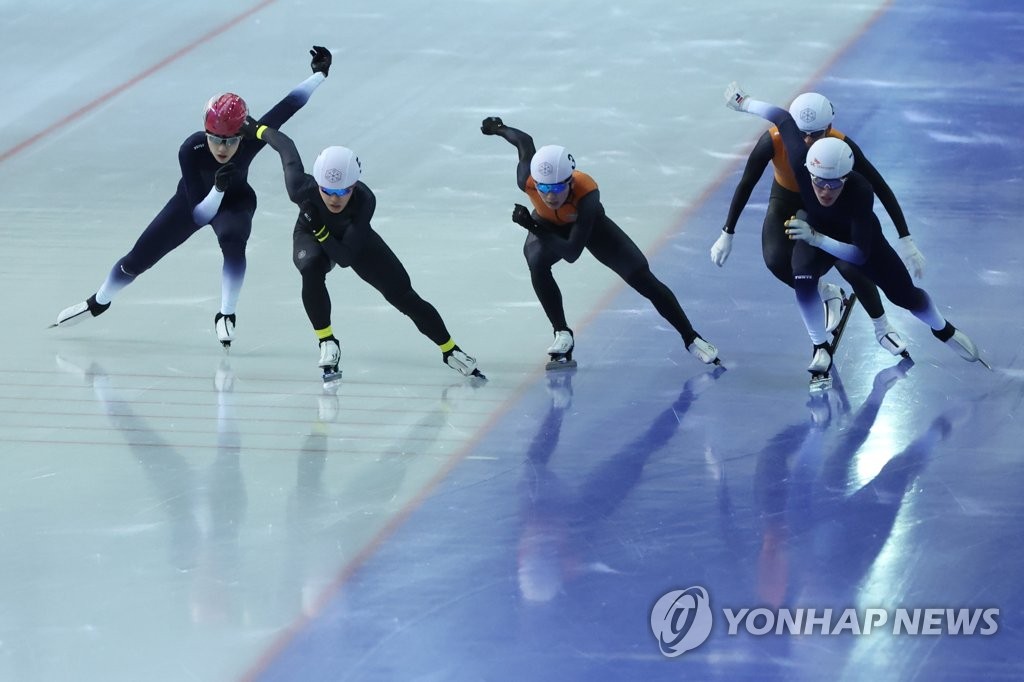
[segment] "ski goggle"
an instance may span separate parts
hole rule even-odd
[[[801,135],[805,138],[809,138],[813,140],[817,140],[820,139],[826,135],[829,129],[827,128],[816,131],[801,131]]]
[[[821,189],[832,190],[837,190],[843,187],[848,177],[846,177],[831,179],[821,178],[810,174],[811,181],[814,186]]]
[[[352,187],[337,189],[326,188],[321,186],[320,191],[330,196],[342,197],[347,195],[352,192]]]
[[[570,180],[556,183],[536,183],[536,187],[539,192],[545,194],[553,193],[556,194],[565,190],[569,186]]]
[[[222,145],[232,147],[238,144],[241,140],[241,136],[234,136],[226,137],[220,136],[207,132],[206,135],[207,139],[210,144]]]

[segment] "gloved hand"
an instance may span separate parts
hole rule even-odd
[[[901,258],[907,268],[916,278],[920,279],[923,277],[925,261],[924,256],[916,246],[911,236],[909,235],[899,239],[898,246]]]
[[[819,246],[821,237],[805,220],[800,217],[793,217],[785,222],[786,232],[788,239],[804,241],[813,246]],[[798,212],[798,215],[803,212]]]
[[[719,267],[723,266],[731,252],[732,242],[734,235],[723,230],[721,234],[712,246],[710,253],[712,262]]]
[[[513,222],[523,227],[531,232],[536,232],[537,226],[528,208],[520,204],[515,204],[512,216]]]
[[[214,184],[216,189],[221,192],[224,192],[232,186],[236,181],[239,175],[238,171],[232,162],[227,162],[218,168],[214,177]]]
[[[313,204],[307,201],[302,203],[299,207],[300,211],[297,220],[297,227],[314,235],[321,241],[331,235],[326,225],[317,224],[319,220],[318,214]]]
[[[500,129],[504,127],[504,123],[500,117],[493,116],[483,119],[481,126],[481,132],[485,135],[495,135]]]
[[[243,139],[251,140],[256,138],[256,133],[259,126],[258,122],[252,116],[247,116],[239,131]]]
[[[738,83],[734,81],[727,86],[725,93],[726,106],[731,109],[738,111],[744,112],[748,111],[747,102],[748,96],[746,92],[742,89]]]
[[[314,73],[323,73],[324,77],[328,76],[329,69],[332,63],[332,54],[327,48],[320,46],[314,46],[309,52],[312,58],[311,63],[311,68]]]

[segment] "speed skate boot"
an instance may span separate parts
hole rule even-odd
[[[975,344],[967,335],[947,321],[946,326],[941,330],[931,332],[934,336],[951,348],[964,359],[970,362],[981,361],[987,368],[988,366],[980,357],[979,352]]]
[[[323,373],[323,382],[325,388],[330,388],[341,379],[342,373],[339,368],[340,358],[340,345],[337,339],[333,335],[320,340],[319,345],[320,350],[319,365]]]
[[[464,376],[473,377],[480,379],[487,379],[477,368],[477,360],[463,351],[457,344],[450,349],[442,353],[442,359],[443,363],[459,372]]]
[[[813,349],[812,359],[807,369],[811,374],[809,389],[812,392],[827,390],[832,384],[832,379],[830,372],[833,366],[833,361],[829,349],[829,344],[824,343],[820,344],[816,344]]]
[[[872,321],[874,325],[876,338],[881,347],[893,354],[909,358],[906,344],[897,330],[888,322],[888,321],[883,317]]]
[[[98,316],[107,310],[111,306],[110,302],[103,304],[99,304],[96,299],[95,293],[85,301],[68,307],[60,312],[55,323],[50,327],[65,326],[71,326],[79,323],[87,319]]]
[[[574,338],[571,330],[560,330],[554,332],[554,339],[552,345],[546,350],[549,355],[549,360],[546,364],[546,370],[575,368],[578,364],[572,358],[572,354],[574,347]]]
[[[228,349],[233,341],[236,318],[236,314],[225,314],[218,312],[215,316],[215,327],[219,340],[224,348]]]
[[[718,355],[718,348],[698,335],[687,347],[687,350],[695,357],[705,364],[710,364],[721,365]]]
[[[842,315],[842,309],[845,304],[845,292],[838,286],[819,279],[818,292],[824,306],[825,314],[825,321],[826,333],[832,333],[838,325]]]

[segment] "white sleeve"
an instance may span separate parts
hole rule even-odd
[[[224,197],[224,192],[217,190],[215,185],[201,202],[197,204],[192,213],[192,217],[196,225],[202,226],[208,224],[217,213]]]
[[[326,77],[323,73],[317,72],[311,75],[292,90],[290,94],[299,95],[304,103],[308,100],[317,87],[325,81]]]
[[[840,241],[822,234],[818,232],[815,246],[825,251],[839,259],[857,265],[863,264],[866,260],[864,252],[860,248],[853,244]]]

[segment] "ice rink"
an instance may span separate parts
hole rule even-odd
[[[1024,678],[1022,354],[1024,165],[1018,113],[1024,110],[1024,6],[1012,0],[919,0],[757,3],[491,1],[318,3],[295,0],[151,3],[0,2],[5,39],[0,42],[0,286],[6,291],[0,384],[0,682],[237,682],[371,680],[1018,680]],[[259,197],[233,348],[222,351],[212,325],[220,300],[221,250],[207,227],[120,293],[104,316],[70,328],[48,329],[61,309],[90,295],[175,190],[178,145],[201,126],[202,106],[211,95],[230,89],[262,114],[308,75],[311,45],[327,45],[335,55],[330,77],[285,127],[309,166],[319,149],[336,143],[356,149],[379,204],[373,223],[490,381],[474,385],[441,364],[437,348],[348,269],[328,275],[345,379],[336,395],[324,393],[290,247],[295,214],[273,149],[257,156],[248,176]],[[817,89],[837,105],[836,126],[856,141],[893,188],[928,264],[921,284],[994,368],[964,362],[906,311],[886,305],[914,360],[901,363],[879,347],[864,311],[856,309],[836,358],[838,380],[824,401],[808,402],[806,366],[810,347],[793,295],[763,266],[759,238],[770,178],[767,172],[740,219],[732,255],[722,269],[709,261],[743,163],[766,123],[724,107],[722,92],[735,79],[757,98],[785,105],[800,92]],[[720,347],[723,369],[699,364],[652,306],[590,256],[554,268],[576,338],[577,371],[544,376],[550,328],[534,294],[511,209],[525,198],[515,186],[516,150],[478,128],[490,114],[532,134],[538,144],[563,144],[598,182],[607,214],[637,241],[702,335]],[[663,594],[696,587],[709,596],[713,624],[706,641],[676,657],[664,654],[651,621]],[[873,631],[759,632],[768,615],[730,630],[729,610],[885,612]],[[916,609],[935,617],[917,633],[894,633],[894,619]],[[956,628],[949,618],[987,610],[997,627]],[[887,238],[897,239],[891,221],[876,204]],[[706,622],[696,600],[686,627]]]

